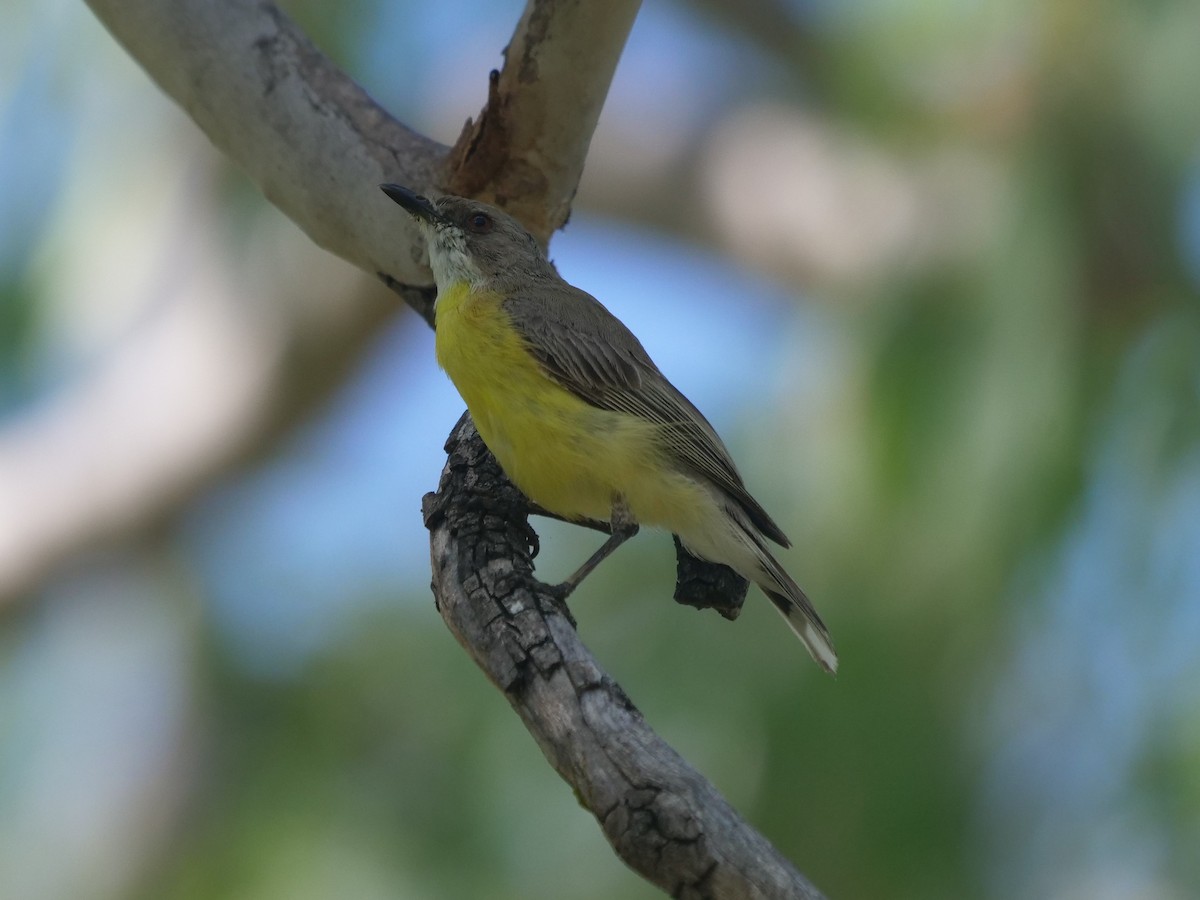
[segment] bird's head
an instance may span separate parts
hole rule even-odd
[[[431,200],[399,185],[383,184],[380,188],[416,220],[426,240],[432,269],[440,291],[465,281],[476,288],[496,285],[513,277],[534,276],[553,271],[535,238],[515,219],[493,205],[448,194]]]

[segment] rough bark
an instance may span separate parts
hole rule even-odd
[[[426,524],[430,528],[434,594],[441,615],[458,640],[514,707],[550,762],[596,819],[617,854],[633,869],[674,897],[692,900],[764,900],[768,898],[819,898],[819,892],[760,834],[743,820],[711,785],[654,732],[618,684],[606,673],[580,641],[570,614],[533,576],[532,557],[536,539],[527,522],[528,505],[483,445],[468,416],[464,415],[447,441],[448,460],[436,494],[427,495],[424,506]]]

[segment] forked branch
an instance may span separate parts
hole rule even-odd
[[[379,181],[398,181],[423,190],[442,188],[497,200],[545,240],[565,219],[615,66],[639,5],[638,0],[587,3],[576,0],[530,0],[506,52],[505,66],[491,79],[488,106],[465,130],[453,152],[396,122],[326,58],[267,0],[87,0],[112,34],[217,145],[259,185],[266,196],[321,245],[402,291],[429,322],[430,294],[405,286],[429,284],[416,235],[377,191]],[[533,578],[527,508],[464,417],[448,442],[449,459],[438,490],[426,503],[437,605],[452,632],[511,703],[553,766],[576,791],[624,862],[673,896],[688,898],[817,898],[817,890],[649,727],[629,699],[581,644],[566,609],[554,603]],[[736,615],[745,586],[686,557],[681,560],[681,600]],[[198,483],[237,455],[227,449],[173,475],[181,484]],[[264,414],[229,439],[230,447],[255,443],[274,419]],[[168,510],[150,507],[128,518],[161,519]],[[157,491],[181,504],[187,492]]]

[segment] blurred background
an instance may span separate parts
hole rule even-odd
[[[785,560],[829,622],[843,661],[837,680],[824,677],[757,594],[736,624],[671,603],[675,559],[668,537],[642,534],[572,598],[583,637],[665,737],[832,898],[1183,898],[1200,896],[1200,698],[1200,9],[1193,0],[1148,3],[697,0],[646,4],[616,75],[569,227],[551,244],[560,271],[616,311],[726,438],[750,485],[795,541]],[[0,5],[0,898],[15,900],[550,897],[577,900],[660,896],[624,868],[502,700],[451,639],[433,608],[420,496],[435,487],[460,401],[434,363],[430,330],[371,279],[309,245],[155,88],[76,0],[18,0]],[[317,43],[402,121],[448,144],[478,110],[523,3],[286,2]],[[594,534],[543,522],[542,576],[559,579],[599,542]]]

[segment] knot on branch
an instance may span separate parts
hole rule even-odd
[[[728,620],[734,620],[739,616],[749,588],[749,581],[727,566],[700,559],[689,553],[683,546],[678,536],[673,536],[677,557],[677,580],[674,596],[676,602],[700,609],[711,608]]]

